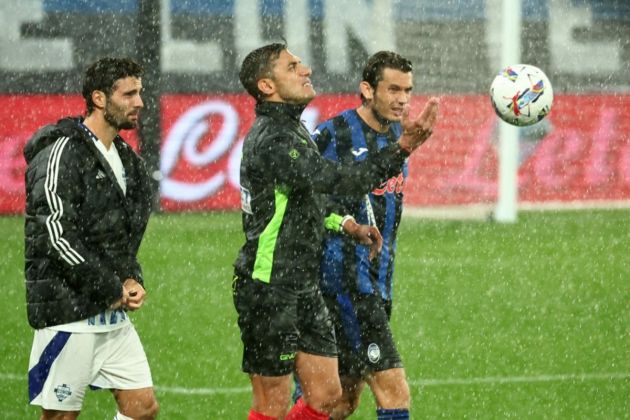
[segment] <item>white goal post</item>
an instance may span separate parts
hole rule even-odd
[[[519,129],[500,120],[499,125],[499,161],[498,184],[498,196],[493,218],[496,222],[513,223],[517,221],[518,196],[518,179]],[[522,14],[521,0],[502,0],[501,21],[501,68],[510,65],[520,63],[521,57],[521,36]]]

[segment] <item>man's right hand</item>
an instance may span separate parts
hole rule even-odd
[[[128,301],[130,296],[129,291],[126,287],[122,287],[122,297],[111,305],[110,304],[110,309],[118,309],[126,307]]]
[[[398,141],[401,149],[410,154],[427,140],[431,136],[433,128],[437,120],[439,99],[436,97],[431,97],[420,114],[417,119],[413,120],[409,119],[408,108],[403,113],[402,124],[403,133]]]

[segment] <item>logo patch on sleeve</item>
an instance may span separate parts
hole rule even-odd
[[[300,153],[295,149],[293,149],[289,151],[289,156],[293,159],[295,160],[296,159],[300,156]]]

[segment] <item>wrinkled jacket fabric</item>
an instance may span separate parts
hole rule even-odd
[[[23,152],[26,162],[25,263],[27,313],[29,323],[34,328],[48,327],[81,320],[100,313],[122,297],[122,282],[131,277],[143,284],[142,271],[136,257],[150,214],[152,202],[151,184],[143,161],[120,137],[116,137],[112,147],[116,147],[124,167],[126,179],[126,195],[121,189],[111,168],[90,137],[80,126],[80,119],[66,118],[56,124],[43,127],[29,140]]]
[[[406,158],[396,143],[372,155],[364,162],[353,165],[340,165],[323,158],[300,119],[304,106],[284,103],[262,102],[256,105],[256,119],[244,142],[240,176],[243,217],[243,228],[246,240],[235,263],[236,275],[272,284],[282,284],[297,290],[311,289],[318,287],[326,204],[326,193],[363,195],[391,176],[400,172]]]

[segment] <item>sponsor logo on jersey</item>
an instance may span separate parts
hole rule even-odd
[[[103,312],[96,316],[89,317],[87,321],[89,326],[97,326],[114,325],[120,322],[123,322],[127,320],[127,315],[123,309],[118,309],[114,310],[110,310]]]
[[[285,361],[292,360],[294,359],[296,354],[294,353],[289,353],[285,354],[281,354],[279,357],[280,362],[281,361]]]
[[[367,150],[369,149],[362,147],[357,150],[354,150],[354,149],[350,152],[356,157],[357,157],[369,151]]]
[[[59,402],[61,402],[67,398],[72,394],[71,388],[67,385],[66,384],[62,384],[57,386],[53,390]]]
[[[371,363],[375,363],[379,361],[380,360],[381,352],[379,346],[375,343],[371,343],[368,347],[367,352],[368,358]]]
[[[379,188],[374,189],[372,193],[375,195],[383,195],[387,193],[402,193],[404,188],[405,179],[401,172],[398,176],[390,178],[390,179],[382,183]]]

